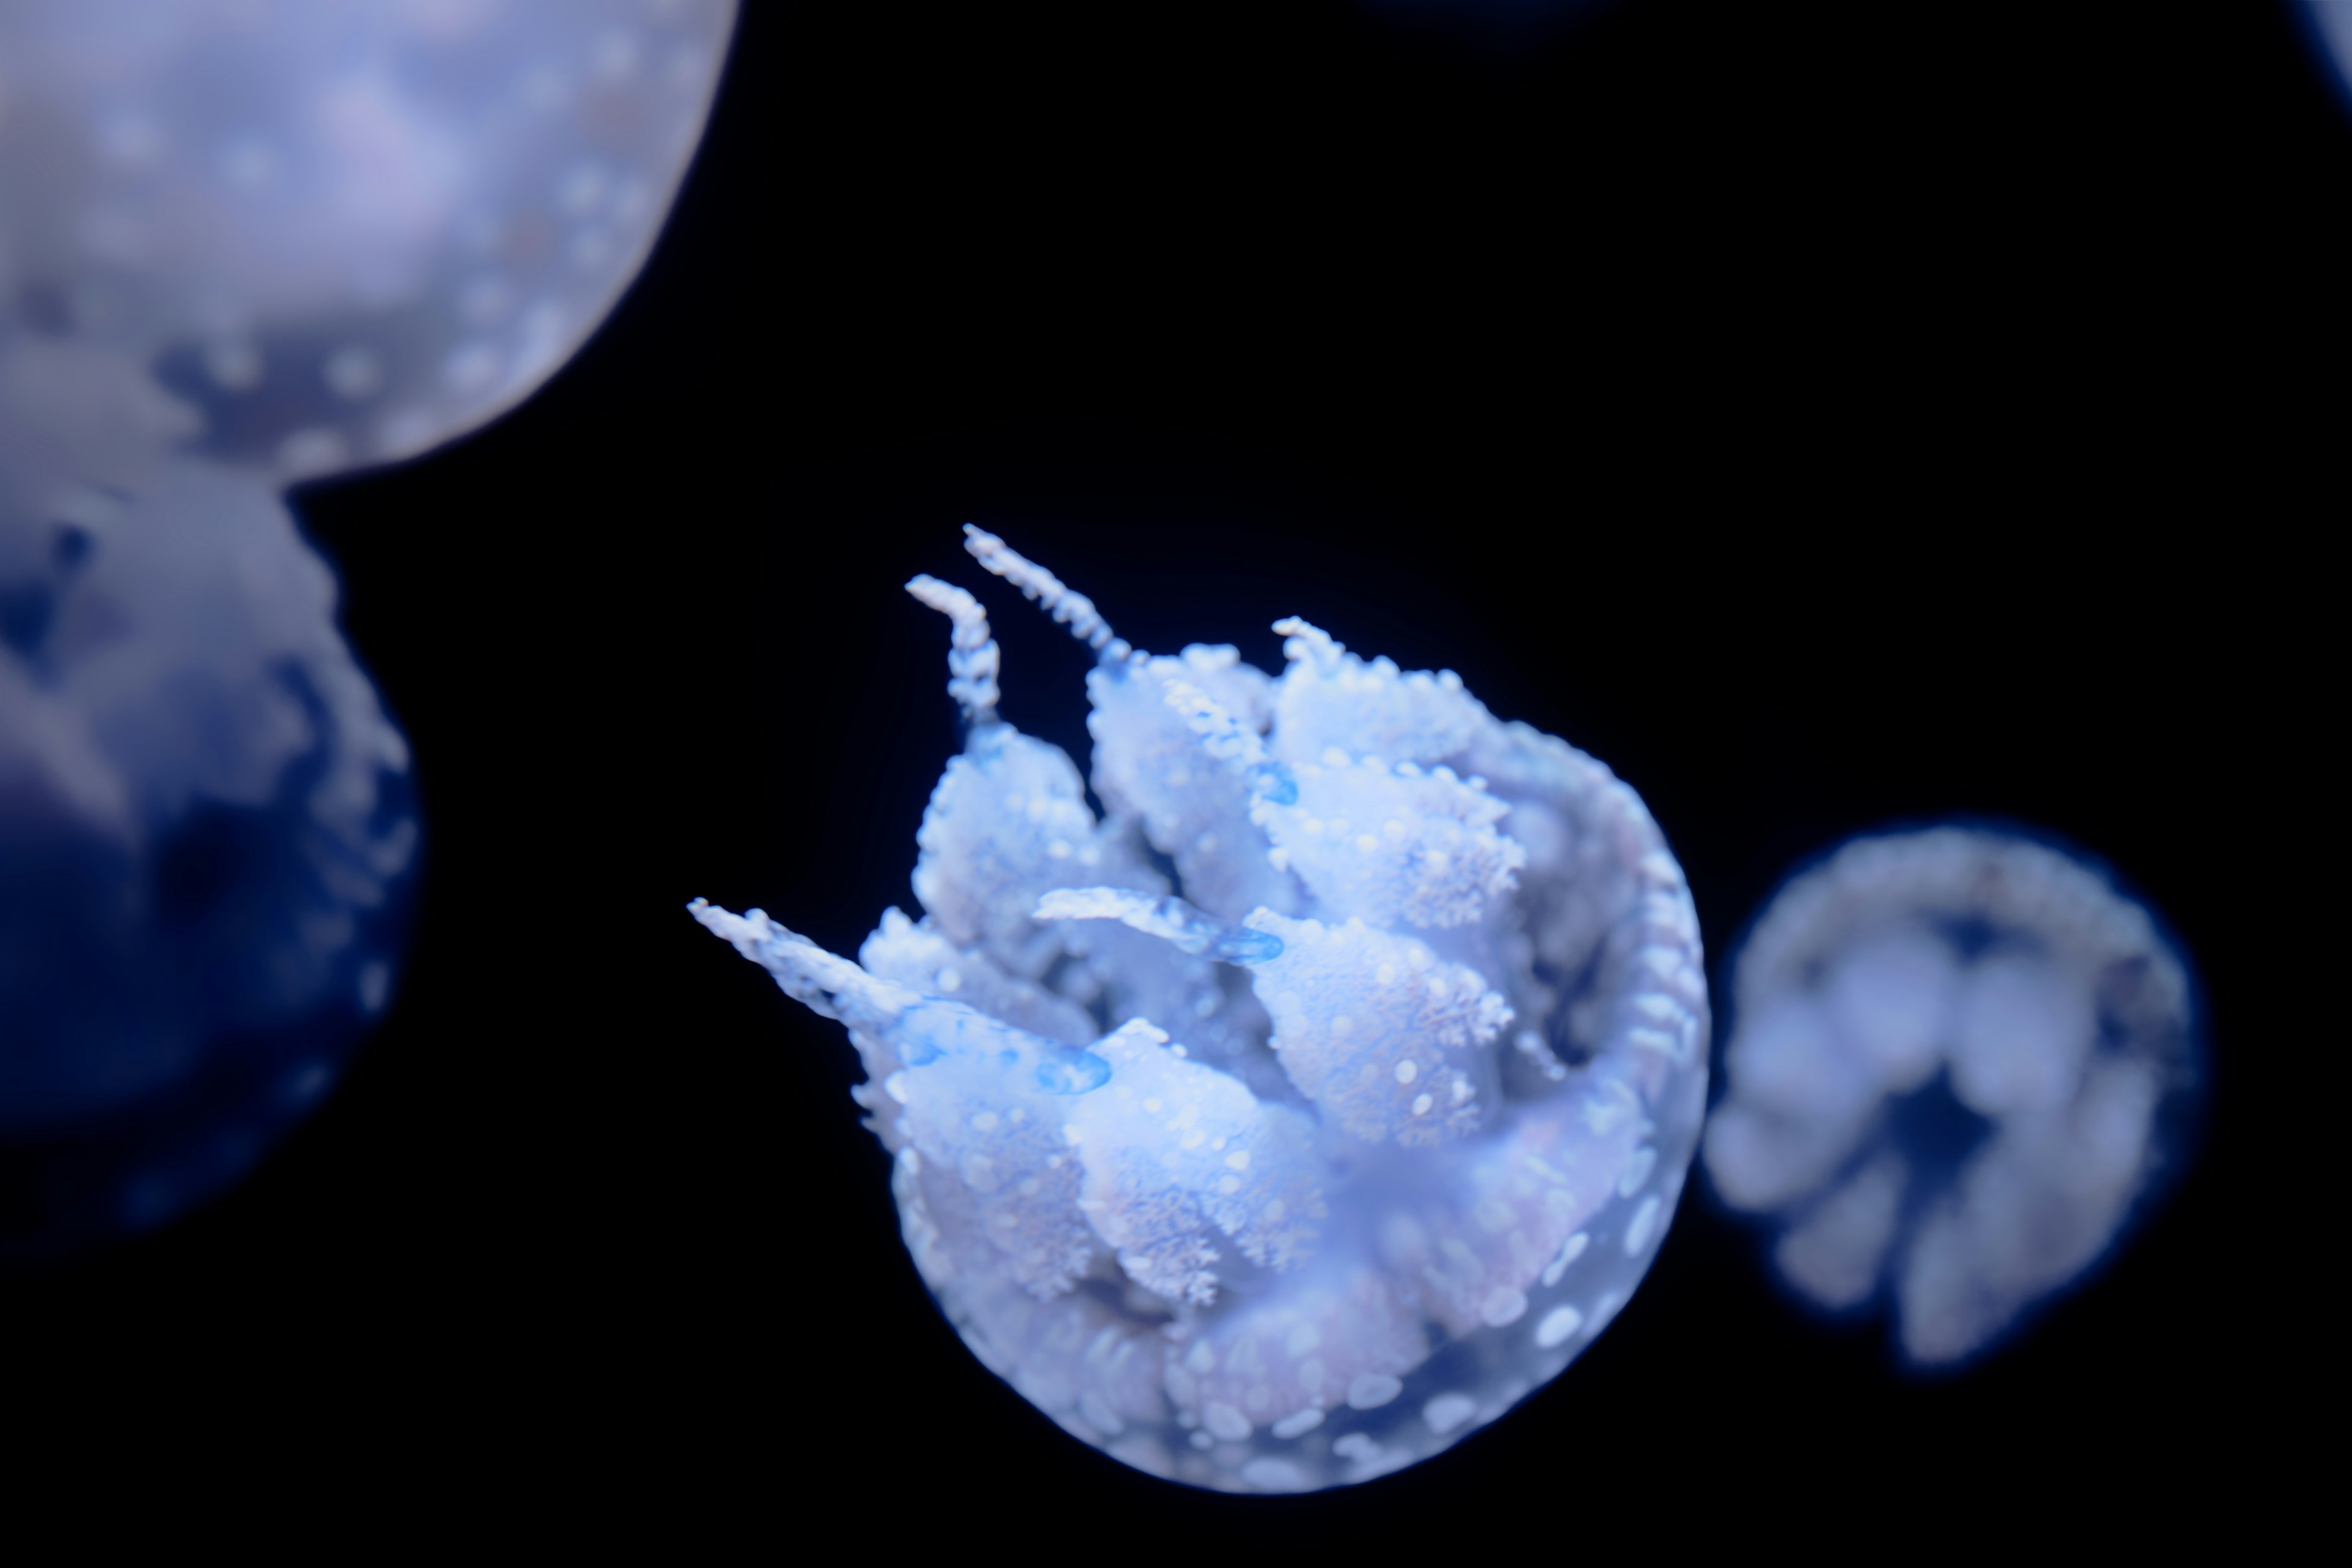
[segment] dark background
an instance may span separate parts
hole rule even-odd
[[[414,742],[428,838],[418,931],[396,1006],[335,1097],[239,1192],[165,1233],[9,1288],[9,1421],[103,1469],[152,1451],[217,1468],[233,1497],[337,1480],[361,1488],[362,1533],[471,1497],[530,1531],[630,1518],[793,1552],[837,1529],[913,1548],[937,1529],[1029,1553],[1277,1540],[1693,1540],[1811,1550],[1885,1541],[1887,1519],[2021,1534],[2055,1511],[2098,1531],[2248,1508],[2263,1469],[2241,1441],[2265,1382],[2248,1368],[2274,1259],[2246,1226],[2274,1173],[2280,880],[2294,879],[2293,765],[2263,709],[2303,673],[2289,595],[2343,494],[2314,481],[2340,431],[2352,126],[2284,7],[1970,5],[1630,0],[1555,32],[1507,38],[1412,26],[1348,5],[814,5],[752,3],[705,150],[644,278],[576,362],[524,408],[420,463],[303,491],[298,504],[343,578],[347,630]],[[1169,1489],[1080,1448],[970,1360],[929,1302],[898,1242],[880,1150],[856,1123],[850,1047],[686,918],[688,898],[764,908],[842,951],[908,889],[921,805],[956,741],[940,621],[898,590],[919,569],[979,588],[1006,647],[1007,716],[1083,755],[1083,653],[961,555],[966,520],[1052,566],[1140,647],[1224,640],[1279,668],[1273,618],[1298,612],[1364,653],[1457,669],[1489,707],[1572,740],[1640,789],[1686,868],[1715,956],[1790,864],[1857,829],[1958,811],[2017,818],[2097,850],[2177,925],[2209,986],[2212,1113],[2189,1177],[2118,1262],[1978,1369],[1925,1384],[1895,1374],[1881,1324],[1826,1329],[1788,1306],[1696,1182],[1645,1287],[1608,1335],[1522,1410],[1433,1462],[1370,1488],[1277,1503]]]

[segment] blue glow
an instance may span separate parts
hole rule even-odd
[[[1087,679],[1097,820],[1072,760],[997,716],[1001,654],[974,596],[928,576],[908,589],[952,622],[950,689],[969,726],[924,815],[913,881],[923,918],[889,910],[852,963],[753,911],[740,917],[697,900],[692,912],[807,1005],[846,1025],[868,1076],[855,1096],[892,1155],[904,1237],[929,1286],[977,1356],[1076,1436],[1150,1474],[1231,1491],[1296,1492],[1369,1479],[1437,1452],[1555,1377],[1631,1298],[1671,1219],[1696,1142],[1705,1096],[1707,1006],[1696,919],[1681,872],[1636,795],[1591,758],[1524,725],[1498,722],[1453,677],[1360,659],[1316,626],[1285,621],[1286,671],[1273,679],[1217,647],[1155,658],[1118,640],[1093,604],[976,528],[969,550],[1100,655]]]
[[[1706,1130],[1705,1161],[1716,1192],[1773,1235],[1773,1268],[1799,1299],[1832,1313],[1859,1313],[1886,1300],[1905,1361],[1921,1369],[1957,1365],[1997,1344],[2034,1306],[2083,1277],[2110,1253],[2160,1179],[2179,1167],[2202,1068],[2189,976],[2181,956],[2146,909],[2076,858],[2011,831],[1948,826],[1853,840],[1788,881],[1765,909],[1733,957],[1732,1029],[1725,1049],[1726,1091]]]
[[[1049,1059],[1036,1069],[1037,1081],[1041,1087],[1056,1095],[1070,1096],[1090,1092],[1108,1081],[1112,1070],[1108,1061],[1090,1051],[1081,1051],[1064,1057]]]
[[[284,506],[259,486],[199,465],[164,465],[142,495],[42,527],[0,512],[0,600],[12,611],[0,657],[0,1257],[39,1257],[86,1238],[156,1223],[234,1180],[324,1088],[393,988],[417,849],[405,745],[334,627],[332,575],[300,540]]]
[[[2302,8],[2307,34],[2323,69],[2326,70],[2348,107],[2352,109],[2352,0],[2305,0]]]

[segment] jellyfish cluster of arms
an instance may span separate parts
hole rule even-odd
[[[1223,1489],[1292,1492],[1369,1479],[1439,1451],[1554,1378],[1625,1303],[1661,1243],[1693,1157],[1705,1109],[1709,1017],[1697,922],[1683,874],[1633,791],[1567,742],[1492,716],[1451,672],[1403,672],[1288,619],[1279,677],[1218,646],[1154,656],[1118,639],[1087,599],[975,527],[968,549],[1097,652],[1087,682],[1097,816],[1073,760],[998,715],[1000,653],[980,604],[964,589],[919,576],[908,588],[950,620],[950,687],[969,729],[926,809],[912,881],[920,918],[889,909],[854,958],[830,953],[756,910],[739,916],[697,900],[694,914],[808,1006],[845,1024],[867,1075],[856,1094],[887,1150],[907,1244],[923,1278],[975,1355],[1076,1436],[1147,1472]]]
[[[414,455],[475,426],[528,394],[582,343],[650,248],[706,116],[733,18],[733,0],[572,0],[555,7],[476,0],[21,0],[0,8],[0,1261],[41,1258],[157,1223],[235,1180],[321,1091],[393,991],[420,848],[407,746],[335,625],[336,583],[280,498],[289,482]]]
[[[2013,830],[1954,825],[1854,838],[1784,885],[1733,955],[1723,1097],[1706,1130],[1704,1163],[1717,1194],[1767,1229],[1773,1269],[1798,1298],[1829,1313],[1855,1314],[1890,1300],[1902,1357],[1921,1369],[1957,1366],[1993,1345],[2035,1306],[2097,1265],[2186,1155],[2202,1071],[2192,984],[2184,959],[2146,908],[2083,859]]]

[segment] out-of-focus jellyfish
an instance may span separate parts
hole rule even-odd
[[[2304,0],[2303,12],[2314,47],[2347,106],[2352,106],[2352,0]]]
[[[1720,1197],[1769,1226],[1776,1272],[1803,1300],[1832,1313],[1858,1312],[1891,1294],[1902,1354],[1915,1367],[1957,1364],[1993,1344],[2031,1308],[2096,1266],[2184,1155],[2201,1066],[2189,973],[2148,911],[2082,861],[2011,831],[1948,826],[1853,840],[1790,879],[1764,910],[1734,955],[1724,1095],[1706,1128],[1705,1165]]]
[[[158,1221],[232,1180],[325,1088],[364,1022],[386,1005],[416,846],[404,745],[333,625],[335,583],[276,498],[205,466],[166,464],[132,497],[90,494],[39,527],[0,516],[0,1258],[44,1255],[89,1237]]]
[[[39,1256],[163,1219],[235,1178],[324,1086],[394,984],[417,848],[405,747],[335,626],[333,575],[302,541],[278,491],[289,480],[412,454],[469,429],[529,393],[574,350],[615,299],[654,240],[708,110],[733,13],[732,0],[595,0],[524,6],[496,0],[26,0],[0,8],[0,1260]]]
[[[975,528],[969,548],[1099,653],[1088,680],[1098,821],[1071,758],[997,717],[999,653],[980,605],[963,590],[919,576],[908,588],[953,622],[950,687],[970,725],[925,814],[913,883],[924,917],[888,910],[852,963],[753,911],[740,917],[697,901],[695,914],[806,1005],[845,1024],[868,1076],[856,1096],[891,1152],[905,1239],[925,1280],[976,1355],[1075,1436],[1149,1473],[1223,1489],[1292,1492],[1362,1480],[1436,1453],[1553,1378],[1626,1302],[1655,1252],[1681,1192],[1703,1114],[1708,1016],[1698,933],[1683,876],[1638,797],[1599,763],[1557,739],[1493,718],[1454,678],[1362,660],[1307,623],[1285,621],[1286,671],[1272,679],[1220,646],[1155,658],[1118,640],[1088,601]]]
[[[733,15],[732,0],[567,0],[557,5],[486,0],[21,0],[0,12],[0,297],[9,331],[40,349],[16,374],[90,378],[99,361],[148,374],[195,419],[178,447],[293,479],[414,454],[488,418],[541,384],[600,321],[650,249],[708,112]]]

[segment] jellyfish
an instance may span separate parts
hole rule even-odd
[[[2096,1268],[2183,1160],[2202,1061],[2189,968],[2150,912],[2084,859],[2017,832],[1972,825],[1857,837],[1787,882],[1759,916],[1735,955],[1723,1097],[1706,1123],[1703,1161],[1716,1193],[1769,1235],[1771,1267],[1798,1299],[1829,1314],[1860,1314],[1887,1300],[1903,1363],[1918,1370],[1957,1367],[1993,1347],[2034,1309]]]
[[[0,515],[0,1258],[40,1258],[94,1237],[145,1227],[226,1186],[328,1087],[353,1039],[386,1006],[413,889],[418,835],[404,742],[333,625],[335,582],[274,496],[204,466],[169,469],[132,498],[95,497],[37,527]]]
[[[2309,38],[2321,64],[2347,104],[2352,104],[2352,0],[2304,0],[2301,9]]]
[[[866,1076],[853,1094],[888,1152],[904,1239],[920,1276],[976,1357],[1076,1437],[1152,1475],[1217,1489],[1290,1493],[1366,1480],[1441,1451],[1555,1378],[1628,1301],[1666,1233],[1696,1147],[1705,1099],[1709,1016],[1698,930],[1684,876],[1639,797],[1597,761],[1524,723],[1498,721],[1451,672],[1401,671],[1296,618],[1280,622],[1286,668],[1271,677],[1223,645],[1153,656],[1118,638],[1091,602],[982,530],[966,528],[969,552],[1089,646],[1093,805],[1074,760],[999,716],[1001,655],[982,606],[966,589],[919,575],[908,591],[950,621],[950,684],[968,736],[929,798],[911,883],[920,915],[887,909],[854,959],[829,952],[755,909],[739,916],[696,900],[692,913],[805,1005],[845,1025]]]
[[[110,359],[149,377],[194,420],[173,447],[288,480],[414,455],[490,418],[544,382],[602,319],[649,251],[708,115],[734,11],[732,0],[573,0],[553,6],[451,0],[30,0],[0,16],[0,300],[19,349],[37,344],[40,374]]]
[[[231,1184],[320,1095],[394,992],[421,851],[407,745],[335,625],[336,584],[279,493],[289,482],[416,454],[483,423],[545,381],[607,311],[652,245],[706,116],[733,15],[732,0],[591,0],[543,8],[471,0],[32,0],[0,11],[0,1262],[41,1259],[157,1224]]]

